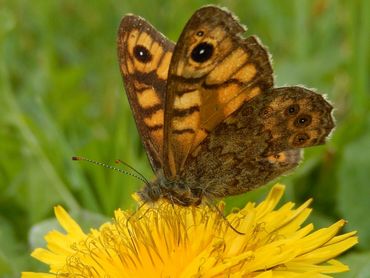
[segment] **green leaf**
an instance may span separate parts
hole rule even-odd
[[[334,277],[341,278],[366,278],[370,277],[370,252],[365,252],[367,253],[352,253],[344,256],[339,260],[350,267],[350,271],[345,273],[339,274],[338,274]]]
[[[4,218],[0,216],[0,277],[18,277],[19,275],[18,271],[23,268],[25,268],[28,263],[29,257],[27,248],[24,242],[21,242],[18,238],[16,232],[9,221]]]
[[[359,244],[360,247],[366,248],[370,248],[370,223],[368,215],[370,208],[370,193],[369,174],[370,156],[368,151],[370,150],[370,133],[368,133],[357,140],[348,145],[344,151],[342,159],[339,164],[338,177],[339,182],[338,195],[338,207],[345,219],[349,220],[348,226],[347,228],[351,230],[358,230],[360,239]]]

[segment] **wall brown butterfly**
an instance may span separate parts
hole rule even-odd
[[[118,37],[118,52],[120,67],[126,91],[137,126],[156,178],[153,182],[147,184],[138,194],[144,202],[153,202],[161,198],[183,206],[199,205],[203,199],[207,200],[246,192],[264,184],[297,166],[301,158],[301,148],[322,144],[333,128],[332,107],[322,96],[310,90],[299,86],[273,88],[273,73],[268,52],[255,35],[245,38],[241,36],[246,30],[230,12],[214,6],[206,6],[196,11],[185,26],[176,45],[166,38],[143,19],[134,15],[127,15],[121,21]]]

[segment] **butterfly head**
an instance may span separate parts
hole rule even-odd
[[[159,186],[158,186],[154,183],[149,183],[144,186],[144,188],[137,192],[137,193],[142,201],[145,203],[153,203],[157,201],[159,199],[163,197],[162,195],[163,195],[161,190]]]
[[[141,200],[146,203],[153,203],[160,199],[164,199],[172,204],[176,204],[182,206],[198,206],[202,201],[202,194],[201,190],[192,189],[180,180],[169,180],[162,174],[157,174],[157,179],[152,182],[146,184],[138,193]]]

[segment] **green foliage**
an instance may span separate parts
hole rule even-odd
[[[201,0],[183,1],[120,1],[15,1],[0,1],[0,235],[0,277],[18,277],[21,270],[39,270],[45,269],[29,256],[30,250],[40,244],[40,231],[50,230],[53,225],[53,206],[60,204],[95,226],[102,222],[105,216],[111,217],[116,207],[135,208],[130,196],[140,186],[140,182],[127,176],[92,165],[72,162],[70,157],[78,154],[112,165],[117,157],[128,162],[149,178],[152,174],[141,146],[123,88],[116,57],[116,32],[121,17],[128,12],[144,16],[172,40],[176,40],[190,15],[199,7],[209,3]],[[339,277],[369,277],[370,222],[367,214],[370,210],[370,163],[369,28],[370,1],[303,0],[299,1],[218,1],[216,2],[235,12],[249,29],[247,34],[257,34],[273,55],[277,85],[304,84],[328,95],[336,109],[337,127],[327,145],[307,150],[302,165],[292,174],[279,180],[287,185],[287,199],[300,203],[310,197],[315,199],[313,220],[319,226],[344,218],[349,222],[347,230],[359,230],[360,245],[345,257],[354,271]],[[269,188],[264,187],[250,194],[229,198],[228,207],[242,206],[247,200],[259,200]]]

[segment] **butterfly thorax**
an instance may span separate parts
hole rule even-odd
[[[138,193],[142,201],[148,203],[152,203],[160,199],[165,199],[171,203],[183,206],[197,206],[201,203],[202,199],[202,195],[200,190],[196,190],[187,186],[185,182],[179,179],[175,180],[170,180],[165,177],[161,171],[158,171],[161,173],[157,173],[157,178],[153,181],[145,185]]]

